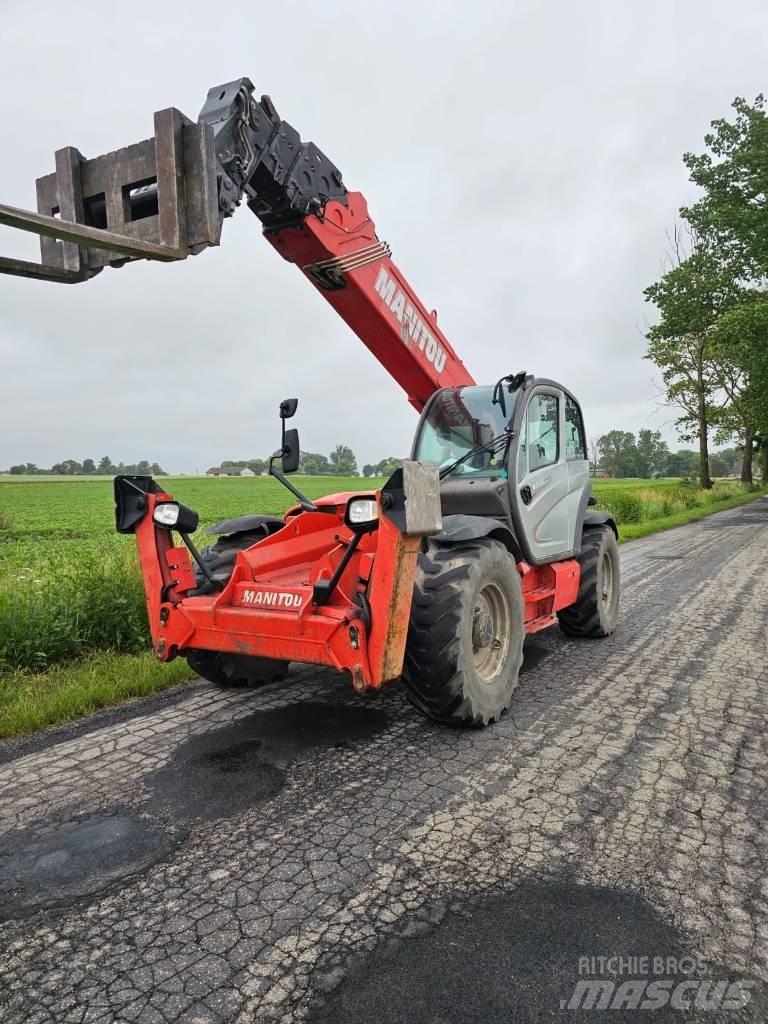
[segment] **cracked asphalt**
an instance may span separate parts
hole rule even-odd
[[[219,692],[205,682],[0,749],[0,1018],[5,1022],[98,1022],[412,1021],[445,1024],[499,1021],[644,1020],[643,1011],[568,1008],[585,957],[661,957],[670,976],[681,961],[695,965],[695,978],[748,981],[748,995],[736,1009],[661,1008],[658,1020],[768,1020],[768,852],[766,766],[768,703],[768,500],[764,499],[622,548],[623,600],[619,631],[608,640],[579,643],[550,630],[527,641],[524,672],[510,713],[487,731],[460,732],[429,724],[412,711],[398,687],[366,700],[332,672],[297,666],[286,681],[252,692]]]

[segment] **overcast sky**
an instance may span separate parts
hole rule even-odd
[[[768,87],[768,6],[760,0],[635,2],[377,3],[186,3],[141,6],[2,2],[0,201],[33,209],[35,177],[53,170],[53,150],[72,144],[91,157],[150,136],[153,111],[174,105],[194,119],[209,88],[245,74],[273,98],[279,112],[341,168],[348,188],[364,192],[381,237],[427,307],[437,307],[442,329],[479,383],[520,369],[561,380],[581,398],[590,437],[610,429],[660,428],[674,444],[673,413],[659,409],[653,367],[643,360],[644,288],[657,277],[667,229],[692,193],[681,157],[686,150],[700,150],[710,120],[727,114],[734,95],[752,97]],[[65,458],[151,459],[177,471],[201,471],[223,459],[262,456],[278,441],[277,404],[282,397],[298,395],[302,448],[327,453],[338,441],[352,445],[361,464],[408,452],[417,417],[399,388],[319,295],[262,240],[258,221],[244,208],[225,227],[222,247],[175,265],[142,263],[104,272],[86,285],[64,286],[0,277],[0,467],[28,460],[44,467]],[[1,253],[37,259],[37,239],[0,229]]]

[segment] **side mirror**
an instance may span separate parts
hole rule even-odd
[[[298,470],[300,461],[300,452],[299,433],[297,429],[292,429],[284,432],[282,447],[282,469],[284,473],[292,473]],[[294,403],[294,412],[296,400],[292,400]]]
[[[284,420],[291,418],[295,415],[298,404],[298,399],[294,398],[283,400],[280,404],[280,418]]]

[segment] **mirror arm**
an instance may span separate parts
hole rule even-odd
[[[180,532],[181,539],[189,550],[198,566],[208,582],[216,588],[221,589],[221,585],[219,581],[215,580],[208,566],[205,562],[196,546],[188,534],[184,532]]]
[[[274,463],[275,459],[282,457],[272,455],[269,461],[269,474],[275,477],[281,483],[298,499],[303,511],[318,511],[318,507],[303,494],[285,477],[283,473],[275,468]]]

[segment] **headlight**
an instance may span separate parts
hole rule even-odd
[[[178,502],[161,502],[154,507],[153,517],[155,524],[165,529],[175,529],[184,534],[189,533],[194,533],[198,526],[199,518],[197,512]]]
[[[347,517],[349,525],[361,525],[373,522],[378,518],[378,506],[375,498],[358,498],[350,501],[347,507]]]
[[[179,519],[180,509],[178,503],[168,502],[159,504],[155,507],[153,515],[154,521],[159,525],[167,528],[171,528],[175,527]]]

